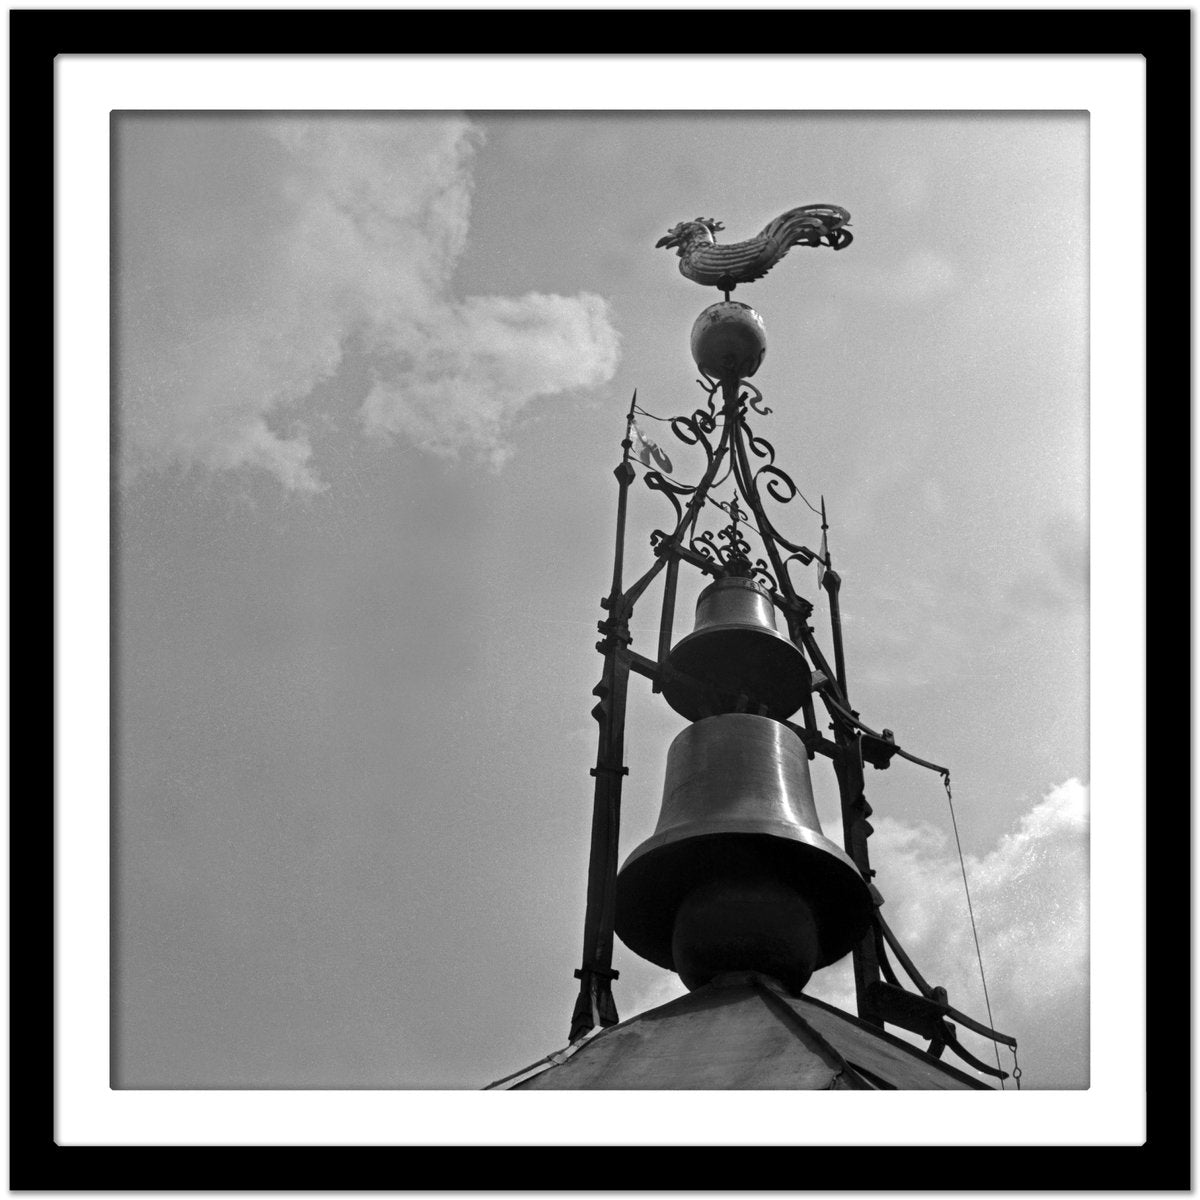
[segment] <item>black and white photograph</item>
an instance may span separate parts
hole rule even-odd
[[[798,1088],[1088,1087],[1087,113],[159,113],[115,112],[113,122],[115,472],[114,1088]]]

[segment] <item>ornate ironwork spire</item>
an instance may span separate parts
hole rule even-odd
[[[607,615],[599,624],[604,669],[593,714],[599,725],[584,949],[570,1034],[572,1043],[618,1021],[611,985],[614,929],[639,954],[679,971],[690,988],[731,970],[764,972],[797,993],[814,970],[852,952],[859,1019],[882,1030],[886,1021],[927,1036],[935,1058],[948,1048],[982,1071],[1005,1078],[960,1047],[948,1016],[996,1042],[1016,1042],[950,1008],[944,990],[929,986],[916,971],[881,916],[868,851],[872,810],[865,796],[864,765],[886,770],[895,754],[944,774],[947,770],[900,749],[889,729],[876,734],[850,705],[840,617],[840,578],[830,563],[824,500],[814,509],[750,420],[771,415],[758,388],[749,382],[766,357],[766,328],[757,311],[727,298],[729,289],[763,275],[793,245],[848,246],[846,210],[822,204],[788,211],[748,242],[716,248],[720,223],[707,218],[677,226],[657,245],[678,247],[684,276],[726,290],[726,299],[701,312],[690,336],[704,402],[666,422],[675,439],[703,455],[694,483],[652,467],[642,455],[644,485],[668,500],[672,518],[649,536],[654,560],[629,587],[623,584],[625,520],[629,489],[637,476],[630,455],[637,397],[628,415],[618,480],[617,542],[612,589],[600,602]],[[658,830],[617,872],[626,694],[630,672],[644,676],[691,724],[672,746]],[[818,754],[831,759],[839,783],[843,849],[824,836],[817,821],[807,763]],[[659,574],[665,576],[656,658],[633,652],[628,624],[637,604]],[[701,593],[694,632],[672,647],[678,572],[683,563],[715,581]],[[798,496],[821,520],[820,553],[781,531],[765,501],[787,506]],[[816,567],[811,583],[827,592],[836,669],[830,665],[809,622],[814,610],[797,564]],[[905,991],[887,957],[889,947],[919,990]],[[815,702],[827,711],[832,739],[818,727]]]

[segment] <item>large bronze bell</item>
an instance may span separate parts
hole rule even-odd
[[[766,705],[766,715],[782,720],[788,718],[800,708],[811,689],[811,672],[799,647],[777,631],[771,597],[762,585],[746,577],[722,577],[707,587],[698,598],[694,630],[671,649],[666,665],[728,697],[724,706],[667,674],[661,692],[673,709],[691,721],[725,710],[732,711],[738,694],[748,695],[756,705]]]
[[[821,832],[813,798],[806,747],[794,731],[776,720],[751,714],[724,714],[700,720],[677,735],[669,750],[661,811],[655,833],[630,854],[617,879],[615,931],[631,951],[678,974],[693,989],[728,971],[757,971],[774,977],[798,994],[815,970],[845,956],[862,938],[870,926],[873,904],[869,889],[849,857]]]

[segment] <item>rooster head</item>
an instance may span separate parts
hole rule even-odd
[[[678,252],[681,256],[697,243],[715,244],[715,233],[724,229],[723,223],[710,218],[698,218],[693,221],[680,223],[668,230],[667,235],[656,242],[656,248],[671,247],[678,247]]]

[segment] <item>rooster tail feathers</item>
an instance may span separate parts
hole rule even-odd
[[[767,225],[759,236],[767,239],[780,241],[789,247],[800,241],[807,241],[811,244],[818,243],[823,236],[837,249],[850,242],[851,234],[840,235],[841,228],[850,218],[849,212],[839,206],[820,204],[797,207],[782,214]]]

